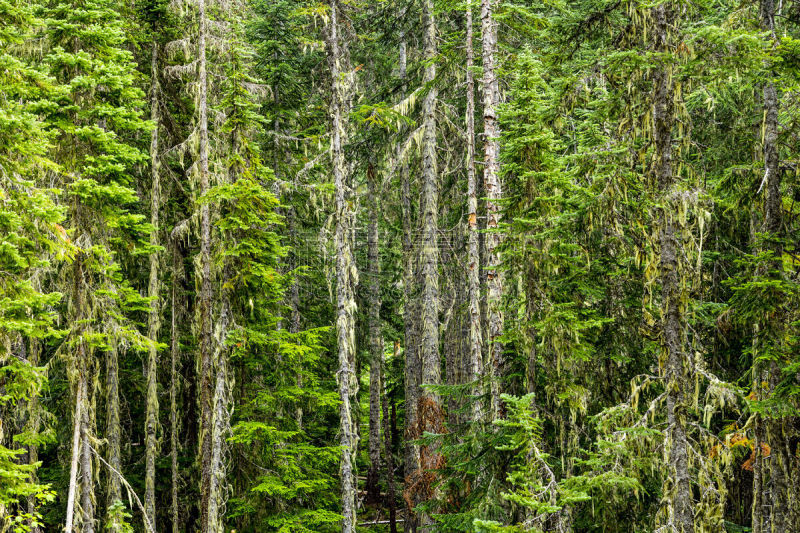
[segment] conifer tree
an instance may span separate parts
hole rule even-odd
[[[0,475],[0,530],[41,531],[40,506],[54,498],[52,490],[37,480],[38,448],[50,440],[40,425],[41,413],[38,398],[47,386],[47,375],[39,357],[41,342],[61,337],[54,308],[62,297],[59,292],[42,290],[41,280],[44,273],[58,265],[70,249],[69,240],[62,226],[63,209],[55,203],[55,192],[42,187],[45,176],[56,167],[48,158],[49,136],[35,112],[46,96],[51,80],[28,64],[20,46],[29,37],[34,20],[31,8],[23,3],[13,2],[5,5],[0,18],[0,129],[0,231],[3,235],[0,258],[0,381]]]
[[[136,87],[132,57],[124,48],[125,35],[120,14],[106,1],[82,3],[80,10],[68,2],[54,2],[45,9],[48,42],[51,49],[44,62],[59,85],[52,98],[53,105],[45,108],[46,123],[54,134],[55,144],[52,156],[59,165],[60,182],[67,207],[66,231],[75,247],[64,292],[67,296],[67,320],[70,326],[64,349],[73,396],[73,433],[66,527],[71,532],[77,522],[83,532],[95,531],[94,455],[95,413],[96,353],[116,354],[121,344],[139,350],[146,349],[148,342],[131,324],[125,313],[142,308],[142,299],[123,278],[115,258],[115,248],[123,244],[147,252],[146,226],[143,216],[132,211],[131,207],[137,200],[129,174],[131,168],[145,160],[145,155],[127,141],[148,129],[140,114],[143,93]],[[80,517],[74,512],[79,497]]]
[[[798,1],[727,2],[621,1],[515,2],[236,0],[149,0],[129,6],[102,0],[0,1],[0,531],[353,532],[405,531],[462,532],[795,531],[800,523],[798,310],[800,306],[797,199],[800,45]]]

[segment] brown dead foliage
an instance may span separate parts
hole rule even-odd
[[[433,485],[436,479],[436,471],[444,467],[446,463],[445,457],[438,452],[438,444],[420,446],[420,468],[409,474],[405,479],[406,488],[403,493],[403,497],[409,510],[413,509],[417,503],[430,499],[433,495]],[[408,432],[408,436],[413,439],[417,439],[427,432],[431,433],[442,434],[447,432],[444,422],[444,412],[438,400],[429,396],[422,396],[418,402],[418,417],[416,426]]]

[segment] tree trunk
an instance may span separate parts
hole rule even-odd
[[[180,354],[180,341],[179,337],[177,293],[179,284],[183,281],[183,260],[177,239],[174,235],[172,241],[173,253],[171,299],[170,363],[170,452],[171,474],[171,505],[172,533],[177,533],[181,530],[179,516],[178,484],[179,480],[178,463],[178,416],[177,412],[178,380],[178,369]]]
[[[348,165],[345,160],[344,147],[347,141],[350,80],[346,41],[340,38],[339,18],[341,14],[338,0],[331,0],[330,22],[328,32],[329,63],[333,88],[331,102],[331,151],[336,207],[336,228],[335,232],[336,266],[337,332],[339,367],[337,374],[340,402],[340,440],[342,451],[340,467],[342,496],[342,533],[355,533],[356,523],[356,490],[355,457],[358,439],[351,411],[351,404],[356,396],[357,380],[355,373],[355,343],[354,320],[355,306],[353,287],[357,280],[351,245],[351,233],[352,211],[350,205],[351,189]]]
[[[763,460],[761,455],[762,443],[760,423],[760,417],[756,417],[754,421],[753,470],[753,488],[752,492],[753,496],[751,516],[751,529],[752,533],[764,533],[763,522],[764,524],[762,494],[763,496],[763,481],[762,477],[763,469]],[[759,386],[760,382],[754,379],[754,386]]]
[[[89,445],[90,421],[92,420],[90,387],[94,384],[91,374],[91,359],[86,342],[82,337],[86,333],[81,325],[77,325],[75,333],[78,340],[73,365],[77,377],[76,390],[76,401],[74,411],[74,423],[70,478],[68,493],[66,532],[71,533],[75,522],[74,511],[78,488],[80,488],[80,508],[81,512],[80,527],[81,533],[94,533],[94,523],[93,467]],[[86,273],[84,256],[79,253],[73,264],[72,272],[73,288],[73,309],[70,317],[73,323],[80,324],[86,320],[89,314],[86,308],[88,300],[85,279]],[[76,225],[80,227],[81,214],[80,207],[74,214]]]
[[[420,259],[422,279],[420,324],[421,328],[421,352],[420,357],[421,369],[420,384],[425,385],[440,385],[439,322],[438,222],[438,196],[436,118],[437,89],[433,83],[436,76],[436,33],[433,0],[423,0],[424,56],[426,63],[423,80],[428,91],[423,103],[422,193],[421,198],[422,236]],[[420,393],[418,412],[418,437],[427,432],[438,433],[442,432],[443,416],[439,394],[432,390],[423,388]],[[423,501],[433,498],[434,469],[440,466],[439,444],[434,443],[420,447],[421,497]],[[420,517],[420,526],[427,528],[433,524],[432,518],[425,514]]]
[[[500,100],[496,62],[497,48],[497,24],[493,17],[493,12],[498,0],[481,0],[482,43],[483,65],[484,133],[485,137],[484,184],[487,199],[486,210],[487,215],[486,258],[488,329],[492,378],[491,383],[491,410],[492,420],[501,416],[502,408],[500,398],[501,389],[499,381],[503,371],[503,347],[500,341],[503,331],[502,293],[503,283],[501,272],[498,267],[500,263],[499,249],[502,239],[499,229],[501,214],[499,201],[502,196],[502,185],[499,174],[499,145],[500,131],[497,116],[497,110]]]
[[[686,402],[684,391],[691,382],[687,367],[691,364],[686,353],[686,324],[685,320],[686,304],[682,302],[686,283],[681,279],[683,269],[680,265],[682,253],[678,239],[680,229],[674,216],[662,207],[659,220],[660,276],[662,291],[662,340],[667,359],[666,373],[668,392],[667,396],[668,424],[667,435],[672,478],[671,516],[675,530],[680,533],[690,533],[694,532],[692,487],[689,472],[689,452],[686,431]],[[669,205],[668,198],[673,194],[675,182],[672,164],[672,129],[675,121],[673,76],[668,65],[662,65],[654,74],[654,123],[655,167],[658,190],[665,205]],[[656,50],[666,54],[671,50],[668,40],[668,29],[671,15],[663,3],[654,9]]]
[[[374,504],[380,502],[380,489],[379,484],[381,460],[380,417],[380,399],[382,388],[383,347],[380,318],[380,278],[379,235],[378,223],[379,215],[379,202],[374,165],[370,163],[367,171],[369,215],[367,262],[368,282],[368,319],[370,362],[369,423],[368,453],[370,460],[370,466],[367,474],[366,493],[366,501]]]
[[[89,384],[85,382],[82,385],[84,390],[83,401],[84,404],[80,410],[81,416],[81,429],[80,433],[81,445],[80,459],[81,481],[81,489],[82,533],[94,533],[94,495],[93,484],[94,480],[93,471],[93,465],[91,453],[90,442],[91,419],[90,412],[90,394],[88,394]],[[84,367],[82,374],[83,380],[87,375],[89,370]]]
[[[148,295],[151,299],[148,320],[148,338],[152,341],[148,351],[147,370],[146,411],[145,432],[146,457],[145,464],[145,511],[150,524],[156,530],[155,467],[157,448],[156,435],[157,431],[159,406],[157,384],[158,355],[157,351],[158,333],[160,324],[159,279],[159,253],[152,251],[149,258],[150,264]],[[150,152],[151,172],[151,223],[150,246],[159,247],[158,231],[159,225],[160,191],[160,169],[158,151],[159,118],[158,45],[154,41],[151,62],[151,119],[155,125],[151,134]]]
[[[291,283],[289,298],[290,312],[290,324],[289,329],[290,333],[296,334],[300,332],[301,323],[299,285],[299,280],[296,276]],[[292,251],[290,257],[290,267],[294,273],[298,266],[296,246],[297,246],[296,213],[294,207],[289,207],[286,217]],[[295,413],[295,417],[298,430],[302,429],[303,425],[303,406],[298,402]],[[303,380],[302,371],[298,371],[296,382],[298,388],[302,390],[303,384]]]
[[[396,503],[394,473],[393,437],[390,425],[389,406],[391,402],[388,392],[388,388],[385,380],[381,380],[383,385],[381,406],[382,410],[382,425],[385,461],[386,461],[387,483],[387,490],[386,501],[388,509],[389,519],[390,533],[397,533],[396,518]],[[397,348],[399,344],[395,343],[395,357],[399,356]]]
[[[468,2],[466,13],[466,92],[467,180],[468,227],[467,259],[469,342],[469,379],[475,384],[472,393],[475,397],[472,401],[472,422],[480,422],[484,417],[482,401],[476,399],[483,393],[480,381],[483,376],[482,341],[482,330],[480,306],[480,257],[479,252],[477,182],[475,164],[475,125],[474,74],[472,70],[474,66],[472,4]]]
[[[223,289],[220,315],[216,323],[214,355],[215,378],[214,397],[214,410],[212,418],[212,432],[211,477],[209,490],[210,496],[207,517],[208,531],[215,532],[223,532],[223,520],[222,511],[225,499],[225,493],[224,489],[226,473],[226,466],[224,461],[226,453],[226,438],[229,433],[230,424],[229,415],[228,358],[226,346],[226,338],[231,317],[230,289]],[[225,267],[225,286],[230,278],[229,269]]]
[[[416,324],[415,263],[414,259],[413,222],[411,195],[411,185],[408,166],[401,161],[400,170],[402,205],[403,245],[404,329],[404,392],[405,396],[404,463],[404,499],[406,503],[404,526],[404,533],[416,533],[417,519],[413,509],[416,505],[413,488],[419,471],[419,451],[414,441],[417,424],[417,406],[419,395],[419,360]],[[407,63],[407,45],[405,40],[401,40],[399,51],[399,67],[400,77],[405,83]],[[402,94],[405,95],[407,88],[404,82]]]
[[[213,444],[212,440],[213,426],[213,385],[214,379],[211,313],[212,298],[211,275],[211,230],[210,207],[206,201],[200,205],[200,292],[199,299],[200,389],[200,412],[201,514],[201,529],[203,533],[215,533],[209,520],[209,512],[213,477],[212,464]],[[199,132],[198,155],[200,186],[199,195],[204,196],[210,188],[209,167],[207,80],[206,42],[207,30],[206,0],[198,0],[198,126]]]
[[[38,435],[40,430],[41,422],[39,399],[39,395],[33,395],[30,400],[29,407],[29,411],[28,430],[34,435]],[[38,340],[31,337],[29,345],[29,358],[31,366],[35,367],[39,365],[41,348]],[[38,447],[35,443],[27,446],[27,456],[28,464],[35,465],[39,462],[38,453]],[[37,505],[37,498],[32,495],[27,498],[27,512],[33,518]],[[27,525],[29,529],[29,533],[41,533],[41,528],[30,518]],[[37,483],[38,477],[35,471],[30,474],[30,483]],[[42,292],[37,283],[36,290]]]
[[[769,276],[780,280],[783,276],[783,247],[780,240],[782,236],[782,207],[780,159],[778,141],[779,119],[779,98],[773,78],[774,74],[770,71],[763,89],[764,122],[763,133],[766,197],[764,231],[768,236],[768,246],[774,255],[769,265]],[[766,425],[768,442],[773,452],[769,457],[772,500],[772,532],[787,531],[789,496],[787,482],[789,453],[787,447],[787,440],[783,430],[783,418],[776,418],[761,422]],[[772,314],[770,322],[764,329],[766,339],[775,344],[769,348],[771,352],[767,379],[771,394],[779,383],[781,370],[778,361],[784,336],[783,327],[783,318],[779,312]],[[772,47],[776,47],[775,21],[776,9],[775,0],[760,0],[760,24],[763,31],[768,32]],[[768,463],[762,459],[762,465]]]
[[[65,533],[72,533],[74,525],[74,507],[78,483],[77,479],[81,440],[80,441],[81,431],[82,411],[85,383],[85,379],[79,376],[78,386],[76,396],[75,407],[73,411],[73,435],[72,442],[70,472],[67,499]]]
[[[119,357],[118,348],[115,344],[106,354],[106,385],[107,403],[106,436],[108,443],[108,462],[112,467],[121,472],[121,439],[119,393]],[[111,474],[108,479],[107,496],[107,507],[118,501],[122,501],[121,486],[118,476]],[[111,532],[117,532],[122,529],[117,516],[111,518],[107,527]]]

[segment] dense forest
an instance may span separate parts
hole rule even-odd
[[[0,0],[0,533],[445,532],[800,533],[800,0]]]

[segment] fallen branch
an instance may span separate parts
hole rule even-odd
[[[119,479],[122,484],[124,485],[128,492],[129,496],[132,496],[142,513],[146,530],[150,533],[156,533],[149,521],[147,514],[141,501],[131,486],[121,473],[111,465],[90,445],[88,445],[91,451],[95,454],[99,461],[109,468]]]

